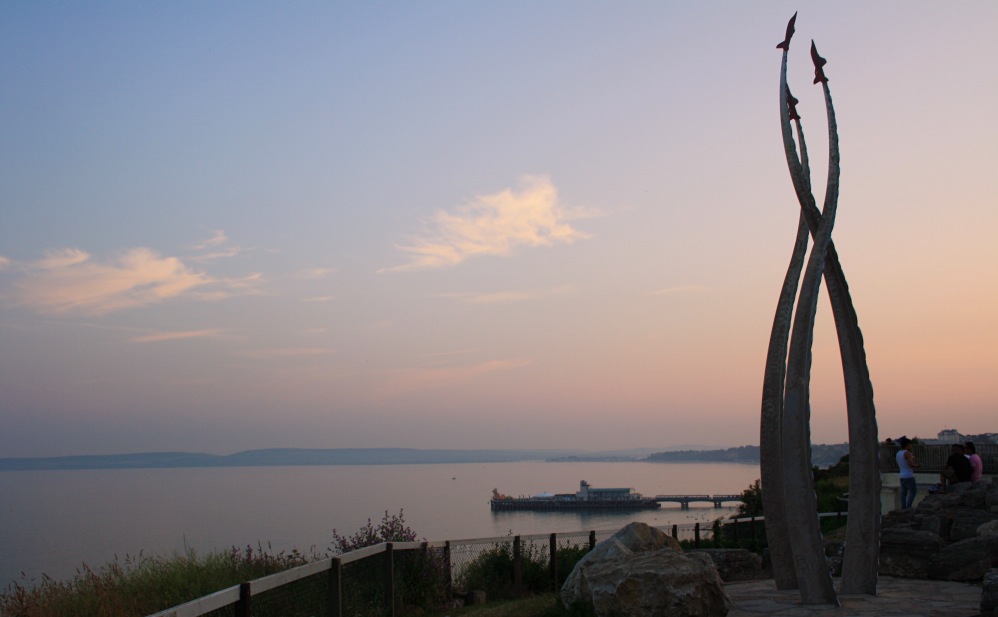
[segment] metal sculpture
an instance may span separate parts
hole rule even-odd
[[[862,337],[848,288],[831,235],[837,208],[840,169],[837,127],[827,78],[824,73],[825,61],[812,42],[811,55],[815,70],[814,84],[821,83],[825,99],[829,136],[828,178],[822,211],[818,211],[811,189],[809,164],[800,115],[787,84],[787,61],[797,13],[788,22],[785,39],[776,47],[783,50],[780,78],[780,121],[788,167],[801,210],[793,252],[777,305],[768,351],[763,385],[760,446],[763,505],[775,580],[778,589],[800,588],[802,602],[809,604],[838,603],[821,542],[810,460],[809,385],[814,318],[821,279],[825,280],[835,323],[843,368],[849,430],[849,514],[840,593],[876,595],[880,526],[880,483],[875,408]],[[805,268],[804,261],[809,233],[815,242]],[[794,299],[800,281],[800,292],[794,314]],[[794,128],[800,143],[799,152],[794,140]]]

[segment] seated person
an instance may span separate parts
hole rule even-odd
[[[953,444],[951,454],[947,460],[943,471],[940,475],[940,482],[943,493],[947,491],[947,485],[970,481],[972,471],[970,461],[966,458],[964,445],[959,444]]]

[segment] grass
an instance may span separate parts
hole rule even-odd
[[[243,582],[309,563],[318,557],[297,551],[273,553],[259,545],[257,549],[247,546],[245,550],[236,549],[200,555],[192,549],[168,558],[147,556],[117,558],[95,571],[84,563],[70,580],[60,582],[45,575],[39,584],[13,582],[0,595],[0,617],[44,617],[71,616],[131,617],[147,615]]]
[[[547,593],[516,600],[507,600],[440,611],[432,613],[430,617],[558,617],[566,614],[564,610],[560,608],[557,595],[553,593]]]

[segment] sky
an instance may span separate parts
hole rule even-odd
[[[790,16],[798,12],[788,71],[810,151],[816,198],[823,200],[827,160],[826,114],[807,51],[812,38],[823,57],[838,120],[843,171],[834,238],[864,334],[881,437],[998,431],[998,275],[998,155],[997,2],[981,1],[837,3],[508,1],[491,3],[432,0],[425,2],[3,2],[0,17],[0,458],[181,450],[224,454],[267,447],[558,448],[600,449],[757,444],[764,361],[773,314],[795,235],[799,211],[783,154],[779,123],[780,43]],[[827,299],[822,296],[815,328],[810,424],[815,444],[847,441],[842,372]]]

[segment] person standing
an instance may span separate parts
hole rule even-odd
[[[976,452],[976,448],[973,442],[967,441],[965,444],[965,451],[971,467],[971,471],[970,482],[975,483],[981,481],[983,474],[983,462],[979,455]]]
[[[908,509],[912,507],[917,490],[916,480],[914,474],[914,470],[920,466],[911,451],[912,443],[910,439],[903,435],[898,441],[900,448],[896,456],[896,460],[900,471],[901,505],[901,509]]]

